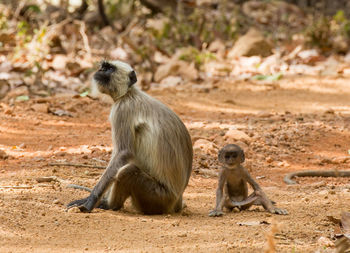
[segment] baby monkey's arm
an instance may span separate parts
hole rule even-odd
[[[210,211],[209,216],[214,217],[222,216],[223,214],[223,206],[225,198],[224,189],[224,188],[226,181],[226,174],[224,169],[222,169],[219,174],[218,186],[216,192],[216,205],[214,210]]]

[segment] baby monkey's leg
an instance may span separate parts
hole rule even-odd
[[[260,199],[261,198],[254,193],[256,192],[254,192],[246,198],[241,201],[237,201],[232,198],[227,198],[225,202],[225,207],[232,210],[232,209],[236,207],[240,209],[241,210],[245,210],[249,208],[250,206],[255,205],[262,205]]]
[[[263,192],[259,191],[255,191],[244,200],[240,201],[238,201],[228,200],[225,204],[225,206],[232,208],[236,207],[242,210],[248,209],[250,206],[255,205],[261,205],[263,206],[265,210],[269,211],[271,213],[283,215],[287,215],[288,213],[285,209],[281,209],[274,206],[271,200],[269,200]]]

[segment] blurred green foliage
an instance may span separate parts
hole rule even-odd
[[[313,19],[313,21],[305,30],[306,43],[311,47],[317,47],[326,52],[330,51],[334,48],[336,48],[335,39],[344,41],[342,42],[349,44],[350,34],[350,20],[346,18],[343,10],[339,10],[334,16],[321,16]]]

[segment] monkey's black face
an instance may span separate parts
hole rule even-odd
[[[228,145],[227,145],[219,151],[219,161],[229,166],[233,166],[238,165],[243,162],[244,162],[245,158],[244,151],[238,146],[234,144],[230,144]]]
[[[109,84],[109,83],[111,79],[111,75],[116,71],[116,67],[113,65],[109,63],[104,61],[101,65],[99,70],[95,73],[93,77],[99,84],[104,85]]]
[[[237,163],[238,152],[236,151],[232,151],[230,152],[226,152],[224,156],[225,162],[225,163],[229,165],[233,165]]]

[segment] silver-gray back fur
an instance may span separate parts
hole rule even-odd
[[[114,101],[110,114],[110,120],[112,127],[113,155],[124,149],[131,150],[134,156],[136,165],[159,182],[166,186],[177,198],[181,196],[188,182],[191,172],[193,155],[191,138],[184,124],[174,112],[162,103],[143,92],[133,85],[129,88],[128,83],[128,74],[132,68],[128,65],[124,63],[116,61],[111,63],[117,66],[117,71],[112,74],[110,84],[106,86],[97,85],[100,92],[110,95]]]

